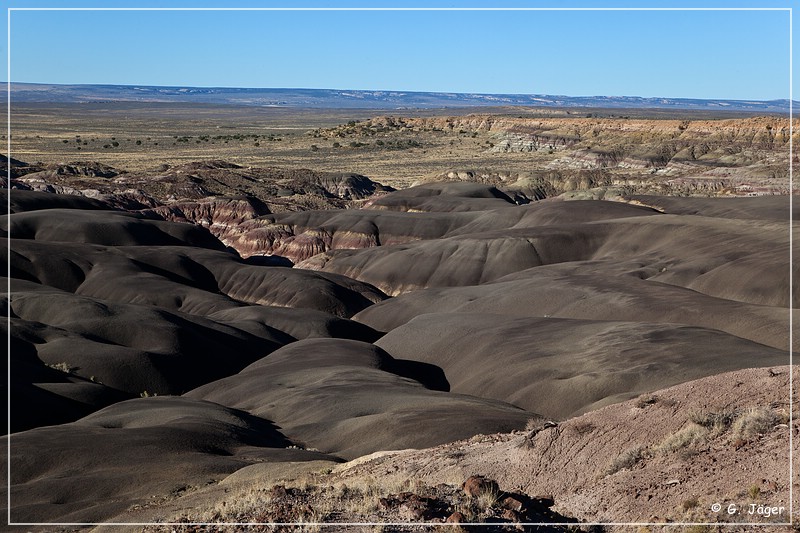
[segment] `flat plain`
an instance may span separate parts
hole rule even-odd
[[[12,114],[13,154],[22,161],[55,164],[71,161],[95,161],[129,171],[152,171],[160,166],[220,158],[244,166],[286,166],[324,171],[360,173],[386,185],[406,187],[419,180],[434,179],[452,171],[482,174],[506,174],[555,172],[576,174],[578,170],[599,170],[615,176],[647,177],[652,182],[698,176],[736,185],[743,181],[775,187],[768,192],[788,193],[788,120],[779,116],[752,117],[740,112],[680,111],[627,109],[467,108],[386,111],[365,109],[306,109],[197,104],[129,103],[44,104],[24,103],[15,105]]]
[[[789,243],[797,215],[789,197],[790,127],[786,117],[688,111],[507,108],[404,110],[328,110],[103,102],[87,104],[20,104],[14,107],[4,237],[9,245],[10,430],[11,521],[70,531],[79,523],[172,523],[127,527],[134,531],[306,530],[320,523],[395,523],[391,530],[412,531],[437,523],[484,523],[484,531],[537,530],[523,523],[550,523],[553,531],[597,531],[596,523],[692,524],[696,531],[746,531],[769,522],[791,531],[790,488],[800,488],[788,470],[791,438],[800,428],[790,416],[790,309],[798,307]],[[283,526],[197,525],[191,523],[303,523]]]

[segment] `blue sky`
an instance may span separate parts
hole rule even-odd
[[[789,11],[456,11],[436,12],[226,11],[12,11],[11,16],[11,80],[20,82],[190,86],[283,87],[458,92],[750,99],[773,99],[789,97]],[[534,1],[488,2],[335,2],[205,1],[98,1],[72,2],[4,0],[5,7],[289,7],[301,6],[378,7],[398,6],[493,7],[698,7],[697,1],[554,2]],[[751,2],[709,0],[703,7],[794,7],[794,2],[783,0]],[[6,39],[2,39],[2,57],[7,55]]]

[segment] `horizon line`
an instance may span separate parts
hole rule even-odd
[[[126,83],[69,83],[47,82],[7,81],[0,81],[0,84],[13,86],[15,84],[72,87],[136,87],[174,89],[209,89],[232,90],[268,90],[303,91],[328,91],[372,93],[380,92],[385,93],[405,93],[470,96],[514,96],[537,97],[590,98],[635,98],[648,100],[654,99],[719,101],[742,102],[800,102],[789,98],[743,98],[672,96],[657,96],[594,94],[575,95],[563,94],[499,92],[481,92],[473,91],[469,92],[438,90],[371,89],[340,88],[324,87],[275,87],[200,85],[158,85]]]

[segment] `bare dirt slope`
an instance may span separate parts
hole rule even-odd
[[[782,366],[724,373],[655,392],[637,399],[600,409],[549,428],[523,433],[480,437],[431,449],[388,454],[352,465],[346,464],[335,468],[337,482],[385,472],[433,483],[463,479],[477,473],[497,480],[501,487],[515,488],[530,494],[553,494],[557,509],[591,522],[747,522],[758,524],[787,520],[786,508],[780,516],[749,515],[750,504],[788,508],[788,491],[791,483],[797,499],[797,480],[789,477],[789,434],[795,436],[793,452],[797,456],[798,421],[790,427],[785,423],[789,407],[789,367]],[[716,514],[710,508],[715,503],[723,504],[725,511]],[[729,515],[726,508],[733,503],[741,512]]]
[[[759,525],[771,525],[769,531],[791,531],[773,524],[788,522],[789,486],[793,485],[796,510],[798,482],[789,477],[790,434],[794,437],[793,452],[797,454],[798,421],[788,426],[789,366],[778,366],[723,373],[658,391],[557,423],[532,423],[526,431],[484,435],[427,449],[378,452],[347,463],[327,466],[320,463],[304,470],[285,471],[267,465],[248,467],[221,482],[158,505],[124,514],[119,519],[182,521],[199,515],[208,521],[268,521],[277,517],[334,522],[382,521],[408,523],[438,520],[409,514],[414,498],[397,494],[418,494],[424,500],[422,508],[437,516],[437,505],[450,505],[450,512],[459,509],[476,519],[497,513],[497,531],[504,523],[513,530],[514,513],[499,517],[504,501],[460,500],[455,495],[470,476],[478,475],[496,481],[500,491],[510,493],[533,509],[539,498],[551,499],[556,521],[576,520],[580,523],[701,524],[749,523],[706,528],[717,532],[752,531]],[[674,531],[676,527],[640,526],[641,531]],[[397,507],[380,502],[399,497],[407,502]],[[228,526],[206,527],[207,531],[237,530]],[[636,528],[607,526],[606,530],[630,531]],[[335,525],[325,529],[359,530]],[[177,531],[192,531],[190,527],[179,527]],[[160,531],[164,528],[152,527],[146,531]]]

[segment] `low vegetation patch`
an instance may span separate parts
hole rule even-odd
[[[523,493],[502,491],[495,481],[481,476],[470,476],[462,485],[443,483],[433,486],[403,478],[388,477],[377,482],[373,477],[332,482],[318,475],[268,487],[254,488],[230,496],[212,509],[193,517],[184,516],[175,520],[179,525],[171,530],[177,533],[227,531],[221,523],[257,523],[266,525],[249,527],[247,531],[316,531],[322,529],[321,524],[340,523],[408,523],[410,527],[417,523],[464,524],[479,522],[497,524],[480,531],[516,531],[520,522],[549,523],[574,523],[576,526],[554,526],[547,531],[580,531],[577,520],[550,510],[555,502],[551,497],[531,497]],[[201,521],[209,524],[198,529],[189,522]],[[403,526],[392,526],[392,531],[412,531]],[[268,526],[275,523],[298,524],[291,526]],[[145,533],[156,530],[145,528]]]
[[[787,417],[785,413],[778,412],[769,407],[762,406],[743,410],[725,410],[717,412],[694,412],[689,414],[689,419],[686,425],[651,448],[654,453],[668,454],[677,452],[685,456],[693,455],[704,445],[713,439],[725,435],[732,442],[739,446],[773,430],[778,426],[787,422]]]
[[[695,448],[706,442],[710,433],[709,429],[694,422],[690,422],[677,432],[670,435],[653,448],[655,452],[662,453],[669,453],[690,448]]]
[[[738,439],[749,440],[761,434],[765,434],[775,428],[775,426],[788,422],[785,414],[778,413],[767,407],[757,407],[749,409],[743,413],[736,419],[732,425],[732,439]]]
[[[581,435],[589,433],[596,429],[596,427],[594,423],[588,420],[582,420],[572,424],[570,427],[578,434]]]
[[[693,497],[688,498],[682,502],[681,506],[684,511],[688,511],[695,508],[699,506],[699,499],[695,496],[691,496]]]
[[[698,425],[715,432],[720,432],[729,428],[741,412],[732,409],[715,412],[693,412],[689,414],[689,420]]]
[[[746,409],[733,408],[716,411],[695,411],[688,414],[688,420],[681,428],[665,437],[659,442],[649,445],[638,444],[626,449],[611,459],[606,468],[600,471],[600,476],[609,476],[626,469],[631,469],[646,459],[660,455],[678,454],[681,459],[687,459],[712,446],[712,441],[719,440],[718,444],[732,444],[737,448],[781,427],[786,427],[788,418],[785,413],[768,406],[760,406]],[[569,428],[580,436],[589,433],[596,428],[591,422],[577,421],[564,423],[564,428]],[[635,402],[636,408],[645,408],[662,400],[654,396],[643,396]],[[697,506],[696,498],[689,498],[682,505],[685,511]],[[524,439],[520,447],[526,444],[531,447],[530,439]],[[751,499],[755,499],[751,490]]]
[[[606,474],[610,475],[625,469],[630,469],[646,457],[648,453],[648,448],[638,445],[628,449],[612,460],[607,469]]]
[[[644,395],[639,398],[636,402],[636,407],[641,409],[647,407],[648,405],[652,405],[658,402],[658,397],[654,395]]]

